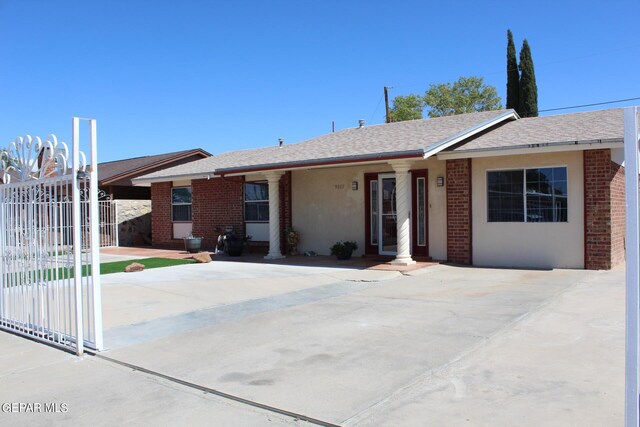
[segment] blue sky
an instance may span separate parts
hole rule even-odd
[[[276,144],[280,136],[289,144],[329,132],[333,120],[337,129],[356,126],[359,118],[370,124],[384,122],[383,86],[393,86],[391,96],[424,92],[431,83],[450,82],[461,76],[478,75],[497,88],[504,102],[506,79],[506,29],[512,28],[518,51],[525,37],[531,45],[539,93],[539,109],[544,109],[639,97],[640,41],[638,26],[640,1],[538,1],[534,2],[424,1],[175,1],[109,0],[74,1],[0,0],[0,141],[2,145],[25,133],[43,136],[52,131],[68,142],[72,115],[98,119],[100,162],[199,147],[214,153]],[[636,101],[597,108],[640,104]]]

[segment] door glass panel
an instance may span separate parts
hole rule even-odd
[[[396,183],[395,178],[383,178],[381,181],[382,192],[381,197],[381,228],[382,252],[397,252],[397,228],[396,205]]]
[[[370,203],[371,227],[370,231],[371,239],[371,245],[378,245],[378,202],[378,184],[377,180],[373,181],[370,181]]]
[[[426,220],[425,222],[426,214],[425,185],[425,178],[418,178],[417,181],[417,244],[420,246],[425,246],[426,240]]]

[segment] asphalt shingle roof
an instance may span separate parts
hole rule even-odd
[[[370,159],[401,153],[420,155],[432,147],[455,136],[468,132],[482,124],[503,116],[511,110],[500,110],[361,127],[346,129],[293,144],[229,152],[140,176],[142,180],[168,179],[198,175],[228,173],[250,169],[257,170],[313,163],[345,160]],[[446,151],[460,152],[490,149],[528,147],[534,144],[567,143],[581,141],[623,139],[623,109],[605,110],[503,121],[495,128],[460,143]]]
[[[127,173],[138,170],[151,167],[159,163],[193,153],[204,152],[200,149],[192,149],[190,150],[186,150],[162,154],[139,157],[100,163],[98,165],[98,178],[99,182],[103,182]]]
[[[480,112],[437,118],[416,120],[346,129],[297,143],[256,149],[228,152],[208,158],[145,175],[142,179],[155,179],[224,172],[244,168],[267,168],[279,165],[302,164],[306,162],[333,161],[337,160],[387,155],[414,152],[416,156],[433,146],[458,134],[466,132],[484,123],[504,115],[510,110]]]
[[[538,144],[569,143],[585,141],[620,139],[624,138],[624,129],[623,108],[549,116],[526,118],[508,122],[482,135],[472,138],[467,142],[448,151],[460,152],[481,150],[523,147]]]

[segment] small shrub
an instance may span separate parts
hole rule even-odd
[[[332,256],[333,255],[340,257],[344,256],[346,252],[350,250],[354,251],[358,249],[358,244],[354,241],[338,241],[330,248]]]

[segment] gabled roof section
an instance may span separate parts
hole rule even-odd
[[[450,150],[441,152],[442,158],[451,153],[470,153],[495,150],[536,148],[553,145],[577,145],[589,143],[599,143],[622,142],[624,135],[624,129],[623,108],[549,116],[525,118],[516,121],[506,122],[500,126],[488,132],[472,138],[467,142]]]
[[[100,163],[98,165],[98,177],[99,185],[108,185],[113,182],[142,175],[148,172],[152,169],[167,165],[172,166],[173,163],[192,156],[199,156],[203,158],[211,157],[211,154],[201,148],[192,149],[162,154],[132,158]]]
[[[365,162],[396,158],[422,158],[446,148],[461,139],[467,138],[482,130],[507,120],[514,120],[518,118],[512,109],[464,114],[437,118],[424,119],[346,129],[294,144],[230,152],[187,164],[155,172],[136,179],[135,184],[200,177],[204,176],[313,166],[314,165]]]

